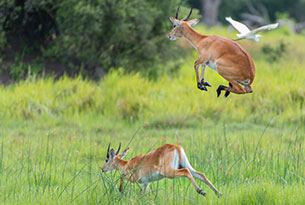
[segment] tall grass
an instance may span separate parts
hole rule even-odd
[[[140,187],[136,185],[125,183],[123,193],[118,193],[119,172],[102,174],[99,168],[103,165],[106,153],[106,148],[109,141],[116,148],[121,141],[124,148],[135,131],[141,124],[137,123],[132,126],[127,124],[118,126],[102,124],[107,120],[97,116],[91,116],[92,122],[88,118],[78,119],[47,121],[38,125],[36,121],[19,122],[1,127],[1,144],[0,167],[1,199],[3,203],[115,203],[162,203],[166,200],[171,203],[218,203],[222,204],[249,203],[264,203],[268,204],[289,203],[300,204],[304,202],[305,172],[304,133],[302,129],[261,126],[244,123],[222,125],[207,121],[196,127],[168,128],[157,128],[147,127],[141,128],[130,145],[131,149],[127,159],[138,154],[145,153],[165,143],[175,143],[183,146],[190,161],[194,168],[205,173],[218,189],[223,193],[223,197],[217,198],[211,190],[203,183],[197,182],[209,194],[207,199],[197,194],[190,182],[186,179],[165,180],[151,184],[148,193],[144,196],[140,194]]]
[[[206,92],[196,89],[195,76],[192,66],[192,60],[188,60],[177,77],[164,76],[158,81],[150,81],[137,74],[124,75],[119,72],[113,72],[97,83],[79,78],[73,79],[66,77],[55,81],[51,78],[28,81],[6,87],[0,87],[0,108],[2,117],[25,118],[34,118],[40,115],[57,116],[71,114],[94,112],[105,116],[109,116],[133,121],[139,119],[157,122],[166,121],[173,123],[180,123],[192,119],[208,119],[225,121],[228,119],[240,122],[252,122],[260,124],[264,124],[274,117],[273,123],[304,124],[305,118],[304,100],[305,96],[305,69],[304,65],[288,62],[270,64],[263,61],[256,61],[257,72],[253,87],[255,93],[243,95],[231,95],[227,98],[222,97],[216,98],[216,88],[221,84],[228,84],[215,72],[208,69],[206,73],[206,80],[214,86]]]
[[[4,204],[101,204],[136,204],[140,203],[203,204],[305,204],[305,155],[304,151],[305,133],[305,111],[304,107],[305,89],[305,68],[299,55],[305,52],[300,46],[295,49],[295,53],[290,53],[297,44],[304,41],[300,36],[289,36],[285,40],[288,46],[287,55],[274,62],[268,61],[268,54],[263,54],[260,47],[268,41],[274,47],[285,32],[281,30],[277,33],[271,32],[261,44],[254,44],[246,41],[242,43],[253,56],[256,67],[256,78],[253,85],[254,94],[238,95],[231,94],[228,98],[216,98],[216,89],[218,85],[227,83],[214,71],[207,69],[205,79],[214,86],[207,92],[200,91],[196,87],[193,63],[196,59],[196,55],[186,58],[184,66],[174,75],[166,75],[155,81],[150,81],[137,73],[123,74],[122,70],[112,72],[98,82],[93,82],[80,77],[73,79],[66,77],[56,80],[52,78],[36,79],[35,77],[9,86],[0,86],[0,201]],[[198,195],[189,181],[185,179],[165,180],[151,184],[146,195],[140,194],[140,186],[125,182],[123,194],[118,192],[119,172],[102,174],[99,168],[103,165],[107,146],[110,141],[115,149],[121,141],[124,148],[138,128],[141,128],[131,143],[127,160],[138,154],[146,153],[165,143],[182,144],[190,161],[194,168],[205,173],[212,183],[223,193],[223,197],[217,198],[205,184],[198,182],[201,188],[208,193],[208,199]],[[220,28],[209,30],[201,28],[204,33],[217,33],[234,37],[232,33]]]

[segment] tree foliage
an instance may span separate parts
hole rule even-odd
[[[218,21],[225,22],[225,17],[230,16],[237,19],[242,19],[241,14],[249,12],[249,4],[253,4],[254,8],[258,10],[258,12],[262,12],[261,10],[262,6],[266,11],[268,15],[270,21],[274,21],[279,13],[286,13],[297,21],[305,21],[305,15],[304,11],[305,5],[305,0],[289,0],[291,1],[283,0],[222,0],[221,5],[220,3],[219,10]],[[203,4],[206,0],[189,0],[190,5],[196,8],[201,9]]]
[[[178,54],[173,51],[175,45],[166,38],[166,34],[170,29],[170,23],[167,17],[171,14],[174,15],[179,0],[171,0],[167,1],[159,0],[152,1],[148,0],[6,0],[0,2],[0,24],[1,28],[0,33],[0,47],[1,45],[1,33],[6,37],[6,48],[13,48],[19,52],[32,50],[37,51],[44,57],[48,59],[55,59],[69,64],[73,67],[81,68],[89,72],[100,66],[105,72],[112,68],[116,68],[123,67],[127,70],[132,70],[141,71],[151,76],[156,76],[160,70],[166,70],[175,67],[174,63],[168,64],[169,60]]]

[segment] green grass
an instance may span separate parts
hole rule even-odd
[[[170,203],[219,203],[224,204],[247,203],[260,203],[273,204],[284,203],[303,204],[305,191],[304,146],[304,131],[297,127],[274,127],[243,123],[232,123],[224,124],[206,120],[196,123],[191,127],[177,127],[157,128],[153,126],[142,127],[141,121],[132,125],[126,122],[118,123],[111,122],[99,115],[91,114],[86,116],[78,117],[50,119],[42,116],[39,120],[21,120],[3,123],[1,127],[2,138],[0,156],[0,165],[1,199],[3,203],[126,203],[151,202],[160,203],[167,199]],[[127,158],[149,151],[165,143],[179,144],[184,147],[192,165],[198,170],[204,172],[219,190],[224,194],[219,200],[208,187],[202,183],[198,182],[208,195],[207,199],[197,194],[189,181],[185,179],[166,180],[152,184],[146,196],[141,196],[139,186],[126,183],[122,196],[118,191],[119,173],[112,173],[102,174],[99,168],[103,165],[108,142],[112,142],[115,149],[121,141],[124,148],[132,136],[139,127],[141,128],[130,145],[131,149]]]
[[[206,69],[206,80],[214,86],[207,92],[200,91],[196,87],[193,63],[196,59],[196,54],[186,58],[185,63],[177,74],[164,76],[156,81],[150,81],[136,73],[125,75],[120,71],[112,72],[99,82],[95,83],[81,78],[72,79],[65,77],[56,81],[51,78],[40,79],[30,78],[17,84],[6,86],[0,86],[0,202],[4,204],[137,204],[165,204],[301,204],[305,204],[305,153],[304,149],[305,135],[305,110],[304,106],[305,92],[305,67],[301,56],[305,54],[304,48],[298,45],[304,41],[304,37],[291,35],[283,29],[276,32],[269,32],[259,45],[248,41],[241,42],[253,56],[256,67],[256,78],[253,85],[254,94],[238,95],[231,94],[228,98],[216,98],[216,89],[219,84],[227,84],[218,74],[210,69]],[[139,130],[130,145],[130,151],[126,158],[129,159],[137,154],[146,153],[166,143],[173,143],[183,146],[190,161],[194,168],[205,173],[210,180],[224,195],[218,199],[205,184],[197,181],[201,188],[207,192],[207,198],[198,195],[187,179],[164,180],[150,185],[146,196],[140,195],[140,186],[126,183],[122,194],[118,192],[119,176],[117,172],[102,174],[99,168],[103,165],[107,146],[110,141],[115,149],[121,141],[124,149],[138,128]],[[276,47],[281,39],[287,44],[286,54],[274,62],[268,61],[268,55],[261,52],[262,47],[268,43],[272,47]],[[225,35],[233,38],[234,34],[220,28],[210,30],[199,28],[201,32]]]

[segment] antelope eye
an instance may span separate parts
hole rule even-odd
[[[173,28],[176,28],[176,25],[173,25]]]
[[[104,160],[106,161],[107,164],[109,160],[108,159]]]

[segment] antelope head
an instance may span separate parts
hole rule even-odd
[[[119,153],[121,146],[121,142],[119,146],[119,147],[116,152],[112,148],[110,151],[110,142],[108,146],[107,153],[105,163],[103,167],[102,166],[102,171],[104,172],[108,172],[114,170],[118,168],[118,165],[121,159],[123,159],[127,154],[129,148],[125,149],[119,156],[118,153]]]
[[[192,13],[192,9],[191,8],[190,13],[189,12],[188,16],[181,20],[178,20],[178,16],[179,10],[180,7],[177,8],[175,19],[174,17],[170,17],[170,20],[173,24],[173,28],[169,34],[168,33],[168,38],[171,40],[175,40],[178,38],[183,36],[183,31],[184,31],[186,26],[194,26],[200,21],[197,19],[193,19],[188,21],[188,20]]]

